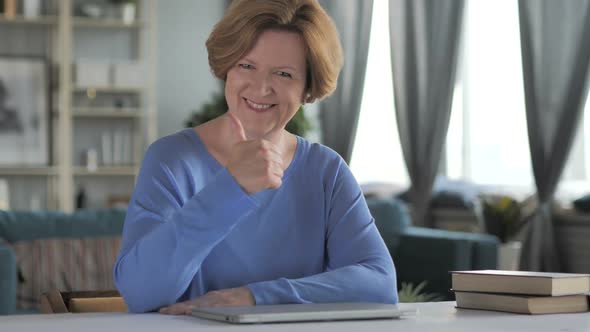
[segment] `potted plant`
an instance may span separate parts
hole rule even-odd
[[[487,196],[482,199],[484,217],[485,217],[487,232],[497,236],[503,243],[510,241],[514,237],[521,225],[521,208],[519,202],[508,196]]]
[[[483,211],[487,232],[498,237],[501,242],[498,253],[498,268],[505,270],[517,270],[519,267],[522,243],[517,240],[517,235],[522,228],[526,223],[526,219],[523,215],[523,210],[521,204],[510,196],[489,196],[483,198]]]
[[[186,127],[193,127],[199,125],[222,115],[228,110],[228,106],[224,94],[215,94],[211,100],[203,104],[199,109],[192,111],[189,117],[185,122]],[[291,133],[299,136],[304,137],[305,135],[311,127],[311,125],[305,115],[303,106],[301,106],[295,116],[290,120],[285,129]]]

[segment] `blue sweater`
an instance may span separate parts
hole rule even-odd
[[[346,164],[335,152],[319,144],[312,144],[299,137],[293,161],[284,173],[282,186],[275,190],[266,190],[250,195],[244,192],[229,172],[212,157],[194,130],[190,128],[160,139],[151,145],[145,155],[125,220],[122,246],[114,268],[115,284],[132,312],[145,312],[202,295],[209,291],[245,286],[251,290],[257,304],[344,302],[359,301],[397,303],[395,268],[387,249],[377,230],[358,185]]]

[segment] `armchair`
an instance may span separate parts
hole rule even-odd
[[[367,203],[379,231],[395,263],[399,287],[402,282],[417,284],[423,281],[428,281],[424,291],[432,293],[437,293],[449,300],[453,299],[453,295],[450,291],[451,283],[449,271],[458,270],[485,269],[495,269],[497,264],[497,249],[500,241],[493,235],[449,231],[411,226],[410,217],[405,204],[394,198],[368,198]]]

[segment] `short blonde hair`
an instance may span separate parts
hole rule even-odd
[[[335,90],[339,73],[342,67],[342,50],[337,30],[332,20],[316,0],[234,0],[223,17],[215,26],[206,43],[210,67],[216,77],[225,80],[228,72],[254,45],[261,33],[266,30],[281,30],[297,32],[302,36],[305,44],[307,65],[306,102],[321,99],[329,95]]]

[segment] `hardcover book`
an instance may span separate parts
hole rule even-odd
[[[581,294],[590,292],[590,274],[555,273],[516,271],[488,270],[476,270],[474,271],[452,271],[452,289],[455,291],[463,291],[497,293],[521,294],[553,296]]]
[[[589,310],[588,300],[588,296],[584,294],[559,296],[538,296],[518,295],[465,292],[456,291],[455,294],[458,308],[477,309],[500,311],[527,314],[575,313],[578,312],[585,312]]]

